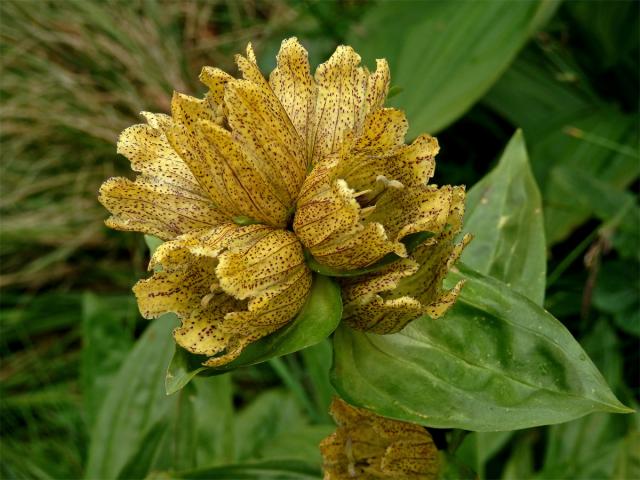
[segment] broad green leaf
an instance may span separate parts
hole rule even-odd
[[[179,393],[176,397],[176,403],[170,415],[170,425],[167,432],[167,440],[161,450],[162,459],[161,466],[166,464],[171,468],[177,470],[185,470],[197,468],[197,449],[199,441],[197,428],[196,411],[194,403],[196,393],[193,383]],[[204,464],[206,465],[213,463],[212,459]]]
[[[465,264],[483,274],[492,276],[504,282],[516,291],[526,296],[541,306],[544,300],[546,267],[546,247],[540,194],[528,162],[528,158],[522,132],[517,130],[501,157],[497,166],[477,183],[467,194],[464,230],[472,234],[474,238],[464,251],[462,258]]]
[[[563,464],[555,463],[546,467],[534,477],[537,480],[578,479],[599,479],[620,478],[620,480],[627,480],[635,477],[616,477],[612,475],[615,467],[616,459],[621,455],[624,443],[623,439],[614,439],[611,442],[599,445],[597,450],[591,451],[591,455],[587,460],[577,459],[572,462]],[[579,431],[583,438],[590,436],[590,431]]]
[[[175,396],[167,397],[162,390],[162,371],[168,361],[167,349],[172,341],[171,330],[177,323],[174,316],[166,315],[154,321],[138,342],[123,365],[101,410],[97,428],[93,435],[88,472],[102,472],[98,478],[142,478],[151,470],[162,470],[191,469],[203,466],[228,463],[234,460],[233,395],[230,376],[197,379]],[[95,444],[101,439],[105,439],[102,444]],[[105,420],[111,415],[111,424]]]
[[[293,321],[281,329],[249,345],[237,359],[224,366],[213,368],[203,368],[202,364],[206,357],[191,354],[177,346],[166,376],[166,390],[169,395],[183,387],[197,374],[209,375],[223,373],[237,368],[260,363],[275,357],[283,356],[316,344],[328,337],[336,328],[341,318],[342,310],[342,304],[339,286],[331,279],[315,274],[310,294],[301,310]]]
[[[113,379],[126,355],[133,346],[133,335],[138,313],[134,298],[129,295],[123,296],[99,296],[88,292],[83,295],[82,308],[82,330],[83,342],[81,366],[81,376],[84,408],[89,428],[93,426],[96,417]]]
[[[550,314],[500,281],[476,273],[459,265],[463,273],[452,272],[446,282],[448,286],[464,277],[467,281],[456,304],[449,313],[439,320],[424,318],[414,321],[400,333],[389,335],[365,334],[341,325],[334,337],[334,361],[332,380],[337,391],[349,402],[372,410],[382,415],[438,428],[458,428],[481,431],[502,431],[563,422],[597,411],[624,413],[632,411],[617,400],[596,368],[566,328]]]
[[[576,112],[587,111],[594,104],[599,102],[595,93],[588,88],[588,82],[567,82],[555,68],[551,61],[533,44],[524,49],[506,71],[483,98],[482,102],[499,113],[513,124],[523,129],[532,149],[535,145],[530,142],[539,139],[563,126],[563,122]],[[534,173],[538,174],[534,165]]]
[[[554,165],[549,171],[542,187],[545,213],[545,226],[549,245],[562,241],[575,229],[596,212],[602,199],[596,195],[590,195],[588,204],[583,202],[585,187],[576,185],[574,179],[580,175],[594,177],[607,184],[611,189],[621,191],[627,187],[637,178],[640,171],[640,156],[634,157],[617,152],[612,152],[601,146],[590,144],[580,139],[571,137],[559,131],[537,142],[537,146],[532,151],[533,162],[553,159]],[[574,128],[605,138],[619,138],[621,142],[634,142],[630,138],[636,130],[637,120],[611,112],[604,112],[593,116],[585,115],[570,124]]]
[[[315,466],[299,460],[274,460],[267,461],[215,467],[185,472],[165,473],[153,478],[164,479],[205,480],[223,479],[226,480],[253,480],[257,479],[270,480],[319,480],[321,477],[321,471]]]
[[[168,415],[175,403],[176,397],[166,397],[162,383],[164,370],[169,362],[173,343],[171,331],[178,324],[175,315],[164,315],[151,323],[129,354],[111,383],[111,387],[104,400],[91,435],[86,474],[87,478],[114,478],[138,449],[144,434],[157,420]]]
[[[380,2],[365,15],[361,24],[354,27],[348,41],[368,63],[372,64],[376,58],[388,58],[391,68],[393,83],[404,89],[390,103],[405,110],[410,121],[410,136],[414,137],[423,132],[435,133],[456,120],[482,96],[500,76],[532,33],[553,13],[559,2],[554,1],[484,2],[450,1],[404,1],[400,2]]]

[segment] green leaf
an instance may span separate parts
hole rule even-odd
[[[196,432],[197,464],[201,466],[230,463],[235,459],[234,445],[235,441],[235,431],[234,426],[235,418],[232,375],[221,375],[216,377],[197,378],[191,383],[195,390],[195,395],[190,396],[195,414],[194,424],[186,426]]]
[[[164,427],[164,438],[162,443],[157,445],[153,456],[153,460],[147,471],[186,470],[235,462],[234,443],[235,439],[232,379],[227,375],[221,376],[196,379],[174,396],[175,402],[171,410],[161,420]],[[130,458],[130,462],[135,462],[135,455]]]
[[[640,478],[640,449],[638,449],[638,445],[640,445],[640,432],[636,431],[631,431],[621,443],[615,463],[615,469],[611,478],[618,480],[622,480]]]
[[[235,441],[236,460],[261,459],[263,450],[268,447],[269,442],[275,437],[283,435],[292,430],[305,426],[307,421],[300,410],[295,398],[290,394],[280,390],[271,390],[261,394],[237,415],[235,425],[236,432]]]
[[[598,212],[602,198],[597,195],[585,196],[589,184],[577,185],[576,178],[583,177],[597,178],[611,189],[621,191],[632,183],[640,171],[640,159],[628,157],[620,153],[608,151],[601,147],[586,144],[581,146],[579,139],[565,138],[560,134],[553,134],[538,143],[538,147],[532,152],[534,161],[540,157],[561,159],[550,170],[543,186],[545,217],[545,226],[549,245],[565,240],[572,231]],[[599,124],[591,128],[596,131],[606,128],[609,130],[618,129],[607,134],[611,136],[629,136],[630,132],[626,129],[638,124],[624,117],[612,114],[603,116],[597,120]],[[573,124],[582,124],[595,118],[586,116]],[[604,160],[600,165],[596,165],[595,160]]]
[[[199,442],[196,417],[196,412],[194,401],[196,393],[192,383],[190,386],[182,390],[178,396],[174,410],[170,418],[172,424],[168,430],[167,440],[164,450],[164,459],[173,469],[182,470],[192,469],[197,467],[197,448]],[[208,465],[212,463],[213,459],[205,464]]]
[[[595,93],[588,88],[589,82],[568,82],[565,77],[581,73],[570,59],[562,58],[562,63],[566,70],[559,71],[544,50],[540,49],[533,43],[524,49],[481,101],[486,104],[513,124],[523,129],[532,147],[536,147],[531,141],[536,141],[553,131],[560,129],[566,119],[578,112],[589,110],[590,106],[598,100]],[[538,174],[534,165],[534,173]]]
[[[535,440],[535,432],[529,431],[520,436],[515,443],[513,451],[506,463],[504,470],[501,477],[502,480],[519,480],[532,478],[534,470],[534,465],[533,444]]]
[[[446,452],[441,451],[440,456],[442,464],[438,477],[439,480],[477,480],[477,476],[468,466],[464,464],[455,456]]]
[[[170,359],[173,342],[171,331],[178,324],[175,315],[169,314],[154,320],[145,331],[125,360],[112,382],[111,387],[104,400],[91,435],[86,474],[87,478],[114,478],[139,448],[144,434],[158,419],[166,417],[175,403],[176,397],[166,397],[162,383],[163,372]]]
[[[495,168],[478,182],[467,194],[464,231],[474,234],[474,238],[464,251],[462,261],[470,267],[483,274],[491,276],[504,282],[516,291],[526,296],[537,304],[542,305],[544,299],[546,268],[546,250],[540,193],[529,165],[527,153],[522,133],[519,129],[511,139]]]
[[[145,478],[150,469],[157,454],[158,448],[167,432],[167,427],[165,419],[159,419],[147,432],[140,443],[138,450],[134,453],[116,478],[124,480]]]
[[[405,1],[401,2],[380,2],[365,15],[361,25],[353,28],[347,43],[353,46],[372,65],[375,59],[384,57],[389,60],[394,83],[404,89],[391,103],[405,110],[411,125],[409,135],[413,137],[425,131],[435,133],[456,120],[482,96],[500,76],[532,33],[554,12],[559,2],[554,1],[484,2],[438,1]]]
[[[201,357],[192,354],[179,346],[175,344],[172,358],[167,370],[165,378],[165,389],[167,395],[171,395],[183,388],[199,373],[208,369],[201,365]]]
[[[576,41],[583,41],[588,44],[584,50],[584,54],[589,56],[590,60],[598,59],[591,68],[595,67],[604,70],[615,66],[624,67],[622,57],[629,54],[635,58],[637,54],[637,42],[630,42],[628,38],[638,38],[638,18],[637,4],[632,1],[625,1],[611,2],[607,1],[577,2],[572,1],[565,4],[567,13],[571,18],[576,28],[581,34]],[[635,72],[629,72],[637,74],[637,68]]]
[[[171,331],[177,323],[175,316],[165,315],[152,322],[129,355],[115,379],[102,408],[92,438],[87,475],[91,478],[143,478],[150,470],[167,469],[191,469],[200,466],[234,462],[233,393],[230,376],[197,379],[178,395],[167,397],[162,389],[162,372],[169,360],[168,353],[173,342]]]
[[[638,279],[640,275],[640,264],[635,261],[612,260],[602,263],[593,295],[593,304],[601,311],[612,315],[617,327],[632,335],[640,336],[640,283]]]
[[[342,305],[340,288],[332,279],[315,274],[310,294],[301,310],[293,321],[281,329],[249,345],[237,359],[223,366],[214,368],[203,368],[202,363],[207,357],[192,354],[177,346],[166,376],[166,388],[167,394],[175,393],[197,375],[213,375],[223,373],[238,368],[263,362],[272,358],[286,355],[316,344],[328,337],[336,328],[341,318],[342,312]]]
[[[278,357],[269,359],[269,363],[284,385],[294,397],[300,406],[314,422],[320,421],[321,416],[317,411],[305,387],[302,382],[301,373],[297,364],[293,361],[286,362],[282,359]]]
[[[574,182],[566,183],[573,178],[572,174],[596,178],[613,189],[622,190],[630,185],[640,172],[640,163],[637,151],[638,139],[638,114],[621,113],[615,106],[605,104],[587,87],[589,80],[568,82],[563,77],[580,74],[578,68],[569,68],[559,71],[558,65],[572,65],[572,58],[551,58],[547,51],[540,51],[531,46],[519,57],[482,100],[514,124],[523,128],[529,142],[531,164],[543,197],[547,244],[552,245],[561,241],[592,215],[599,205],[600,198],[594,194],[586,204],[577,200],[585,190]],[[558,172],[559,168],[569,172],[569,177]]]
[[[464,464],[471,466],[481,480],[485,479],[486,464],[503,449],[513,437],[514,431],[503,431],[501,432],[473,432],[467,435],[460,446],[455,452],[455,456]]]
[[[300,352],[304,366],[304,370],[308,376],[310,386],[311,386],[318,412],[322,412],[322,419],[332,423],[328,412],[332,399],[336,394],[332,385],[331,385],[329,373],[331,364],[332,352],[331,340],[327,339],[314,346],[305,349]]]
[[[302,427],[294,428],[288,428],[280,434],[270,439],[265,445],[260,454],[260,458],[273,460],[278,459],[299,459],[315,466],[320,469],[322,465],[322,458],[320,450],[318,446],[322,440],[334,432],[336,428],[333,423],[322,425],[306,425]]]
[[[612,245],[624,258],[640,258],[640,252],[637,247],[640,243],[640,208],[638,204],[637,195],[617,189],[613,186],[578,168],[562,166],[554,167],[551,173],[549,181],[554,190],[554,195],[558,195],[563,192],[571,196],[571,209],[565,212],[587,212],[603,222],[603,227],[609,232],[604,232],[610,237]]]
[[[548,429],[543,468],[539,475],[540,479],[554,480],[558,478],[611,478],[614,467],[614,458],[623,447],[623,438],[631,427],[633,417],[616,415],[605,413],[596,413],[571,422],[552,426]],[[620,345],[614,330],[604,321],[600,321],[595,327],[581,342],[614,390],[619,391],[622,384],[623,359],[620,350]]]
[[[83,404],[89,427],[93,426],[101,405],[108,391],[112,381],[126,355],[133,346],[133,335],[138,313],[135,301],[130,295],[122,296],[100,296],[87,292],[82,298],[82,327],[83,343],[81,365],[81,376],[83,396]]]
[[[174,479],[197,480],[212,480],[216,479],[233,480],[253,480],[257,479],[272,480],[319,480],[321,477],[321,471],[316,467],[300,460],[274,460],[261,462],[215,467],[185,472],[169,473],[168,478]],[[161,476],[157,478],[167,478],[167,476]]]
[[[382,415],[438,428],[458,428],[481,431],[502,431],[563,422],[597,411],[624,413],[632,411],[617,400],[596,368],[576,341],[560,322],[543,309],[497,280],[464,268],[464,273],[452,272],[446,282],[448,286],[461,279],[467,280],[456,304],[444,318],[435,321],[428,318],[417,319],[401,332],[390,335],[365,334],[341,325],[334,336],[334,361],[332,380],[337,391],[349,402],[372,410]]]

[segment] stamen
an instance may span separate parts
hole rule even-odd
[[[396,180],[390,180],[383,175],[378,175],[376,178],[376,182],[380,182],[381,183],[387,188],[392,188],[403,189],[404,185],[400,182]]]
[[[206,295],[201,299],[201,306],[203,307],[207,307],[211,300],[215,297],[215,293],[210,293]]]

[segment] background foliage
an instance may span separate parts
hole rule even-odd
[[[174,476],[181,478],[319,478],[320,459],[316,444],[334,428],[326,412],[333,391],[328,376],[332,347],[326,342],[293,355],[217,377],[197,379],[174,396],[164,396],[164,369],[171,355],[171,318],[150,323],[140,319],[129,287],[144,274],[147,252],[142,236],[108,231],[101,223],[106,214],[94,198],[101,180],[117,173],[128,174],[128,162],[114,153],[118,132],[139,120],[139,110],[167,111],[172,89],[200,95],[197,75],[204,64],[234,71],[232,56],[252,40],[265,71],[271,70],[281,39],[296,34],[309,50],[313,65],[323,61],[339,43],[352,43],[368,65],[382,55],[390,60],[396,94],[390,102],[407,110],[413,135],[425,131],[438,135],[441,146],[436,182],[474,185],[492,169],[517,128],[521,128],[531,167],[528,174],[504,161],[470,193],[467,230],[498,228],[475,213],[483,186],[494,181],[494,192],[515,217],[531,218],[523,245],[472,243],[467,254],[502,259],[473,267],[502,279],[532,277],[516,289],[545,305],[578,338],[623,403],[635,406],[639,391],[640,279],[640,208],[638,204],[639,6],[633,1],[407,2],[245,0],[104,2],[80,0],[48,1],[6,0],[0,3],[1,220],[0,417],[2,423],[0,475],[4,478],[132,478]],[[432,430],[439,447],[456,450],[457,469],[446,474],[461,479],[474,470],[481,479],[640,478],[639,416],[602,414],[559,425],[508,432],[468,434],[463,440],[441,430]],[[535,275],[545,265],[517,264],[506,260],[536,258],[546,255],[547,281]],[[523,191],[529,201],[519,204]]]

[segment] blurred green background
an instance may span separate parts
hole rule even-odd
[[[317,442],[334,429],[326,412],[332,392],[327,375],[331,354],[329,343],[221,378],[197,380],[194,387],[167,399],[161,390],[171,342],[153,335],[153,325],[140,318],[130,288],[145,272],[148,254],[142,235],[108,231],[102,223],[107,214],[95,199],[101,181],[116,174],[132,176],[126,159],[114,153],[119,131],[141,120],[138,111],[168,112],[172,89],[200,96],[205,90],[196,80],[203,65],[213,65],[235,73],[232,57],[252,41],[264,72],[272,70],[281,39],[296,35],[308,49],[313,67],[326,59],[339,43],[352,44],[370,67],[380,56],[389,59],[395,96],[388,102],[407,110],[412,137],[424,131],[437,135],[441,146],[435,182],[472,185],[490,170],[515,129],[522,128],[543,202],[548,252],[547,307],[581,342],[621,400],[635,407],[639,391],[640,280],[639,133],[639,4],[634,1],[341,1],[245,0],[177,1],[3,0],[0,4],[0,137],[1,167],[0,470],[1,478],[141,478],[145,477],[216,478],[320,478]],[[505,433],[467,435],[458,451],[458,459],[482,478],[525,479],[640,479],[639,415],[596,414],[567,424]],[[230,464],[241,466],[204,472],[200,468]],[[437,442],[444,443],[445,432],[433,432]],[[241,465],[258,462],[254,470]]]

